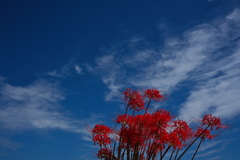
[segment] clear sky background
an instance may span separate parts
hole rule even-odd
[[[158,105],[153,105],[154,109],[163,108],[168,110],[174,115],[189,121],[193,118],[197,119],[208,113],[220,116],[225,124],[231,126],[216,139],[209,141],[205,141],[196,159],[201,160],[217,160],[238,159],[240,155],[239,149],[240,141],[239,137],[240,127],[239,123],[240,103],[240,0],[71,0],[67,1],[59,0],[27,0],[22,1],[10,0],[1,1],[0,10],[0,160],[94,160],[97,149],[93,146],[87,128],[97,123],[101,123],[114,127],[113,118],[123,110],[123,106],[121,93],[127,88],[141,89],[156,88],[168,95],[168,99]]]

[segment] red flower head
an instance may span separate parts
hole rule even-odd
[[[181,149],[183,146],[176,132],[173,132],[169,134],[169,141],[168,141],[170,146],[172,146],[175,150],[176,148]]]
[[[216,129],[222,128],[226,128],[226,126],[223,126],[221,123],[221,119],[217,117],[212,115],[213,114],[208,114],[204,116],[202,120],[202,126],[205,125],[210,126],[211,130],[215,127],[216,127]]]
[[[145,97],[146,97],[150,100],[160,101],[164,96],[160,94],[160,91],[156,89],[149,89],[145,90]]]
[[[94,135],[99,134],[104,134],[108,135],[113,132],[112,131],[109,127],[108,127],[104,125],[98,124],[96,125],[95,126],[92,130],[92,134]]]
[[[127,88],[125,92],[124,90],[125,100],[130,99],[130,97],[131,97],[133,92],[131,88]]]
[[[127,102],[130,107],[130,109],[133,109],[139,111],[145,109],[144,107],[145,103],[144,102],[143,97],[138,90],[132,91],[133,90],[128,88],[124,93],[125,97],[125,101],[127,101]]]
[[[122,123],[123,125],[127,124],[132,120],[132,116],[128,115],[129,114],[125,114],[123,115],[119,115],[116,120],[117,123]]]
[[[110,137],[109,137],[105,134],[101,135],[95,135],[93,139],[92,140],[98,144],[99,144],[100,147],[102,147],[102,145],[106,146],[106,145],[111,143]]]
[[[116,159],[112,154],[111,150],[106,148],[101,148],[98,152],[97,156],[99,159],[103,159],[104,158],[106,160],[115,160]]]
[[[162,150],[163,148],[164,150],[164,144],[169,141],[169,133],[164,129],[160,129],[160,131],[159,129],[155,135],[155,137],[154,141],[157,142],[157,143],[162,145],[163,146]]]
[[[156,125],[162,128],[165,128],[169,126],[168,123],[173,117],[171,116],[169,112],[163,109],[161,109],[152,114],[152,116],[154,123],[153,125]]]
[[[139,114],[140,115],[136,115],[135,118],[134,116],[131,122],[132,127],[136,128],[134,129],[139,131],[142,132],[142,136],[146,131],[150,131],[151,128],[149,127],[151,126],[153,121],[151,116],[152,115],[148,114],[143,115]]]
[[[186,142],[186,140],[192,138],[193,132],[189,126],[188,125],[186,121],[181,120],[177,120],[175,121],[174,122],[173,128],[174,127],[175,127],[174,132],[176,132],[179,137],[179,139],[180,137],[182,141]]]
[[[130,148],[134,148],[135,144],[138,143],[139,143],[140,146],[144,140],[141,135],[141,133],[142,131],[135,129],[135,127],[133,126],[131,127],[125,128],[121,128],[120,133],[119,131],[119,135],[122,139],[121,145],[123,145],[120,147],[124,148],[127,147],[128,144]]]
[[[209,139],[209,140],[215,137],[217,137],[217,135],[211,135],[211,134],[210,130],[205,130],[205,132],[203,128],[198,128],[195,134],[195,137],[198,137],[200,134],[200,139],[201,137],[204,141],[206,137],[207,138]]]

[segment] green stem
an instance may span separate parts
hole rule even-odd
[[[121,159],[122,160],[124,160],[124,156],[126,149],[127,148],[125,148],[122,154]]]
[[[152,99],[149,100],[145,113],[144,112],[144,116],[146,114],[150,105]]]
[[[174,160],[176,160],[177,156],[179,152],[179,149],[178,149],[175,155],[175,156]]]
[[[133,155],[133,160],[138,160],[139,150],[138,146],[139,148],[139,143],[138,141],[135,145]]]
[[[163,155],[161,156],[160,160],[164,159],[163,158],[171,147],[172,146],[168,146],[168,147],[165,151]]]
[[[127,148],[127,160],[130,160],[130,137],[128,137]]]
[[[152,142],[151,146],[152,147],[148,148],[153,150],[148,154],[148,160],[150,160],[153,154],[154,150],[154,142]]]
[[[194,154],[192,158],[192,160],[194,160],[195,157],[197,153],[199,148],[200,148],[201,143],[203,142],[203,138],[202,138]]]
[[[174,148],[172,152],[169,160],[171,160],[174,152],[175,152]]]
[[[132,117],[134,117],[135,111],[135,109],[133,109]]]
[[[128,104],[125,111],[125,113],[126,115],[129,107],[129,104]]]
[[[121,136],[120,136],[118,148],[118,159],[120,160],[121,156],[120,158],[121,154],[121,150],[122,148],[121,147],[121,143],[122,139]]]
[[[114,157],[116,145],[116,141],[115,139],[113,150],[113,153],[112,153]]]
[[[177,160],[180,160],[181,158],[186,152],[194,143],[206,130],[210,127],[209,125],[201,132],[202,133],[198,135],[194,140],[185,150],[180,156]]]

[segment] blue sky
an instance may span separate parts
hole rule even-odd
[[[0,61],[0,160],[65,160],[69,159],[76,160],[82,159],[94,160],[97,149],[90,140],[89,133],[86,129],[97,123],[101,123],[114,127],[113,119],[124,109],[120,93],[126,88],[143,89],[156,88],[168,95],[168,99],[158,105],[153,105],[153,109],[163,108],[169,110],[172,114],[188,121],[194,118],[201,118],[204,114],[211,113],[221,117],[224,123],[230,126],[228,130],[222,132],[221,136],[211,141],[205,141],[196,159],[203,160],[216,160],[235,159],[240,156],[238,151],[240,142],[239,136],[240,128],[239,122],[240,104],[240,0],[234,0],[133,0],[101,0],[41,1],[13,1],[1,1],[0,10],[0,52],[1,56]],[[186,158],[192,154],[191,150]]]

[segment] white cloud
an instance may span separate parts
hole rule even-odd
[[[203,157],[208,156],[221,151],[222,149],[223,151],[223,147],[222,147],[219,149],[211,150],[201,154],[195,156],[198,157]]]
[[[240,23],[240,19],[239,15],[240,13],[240,9],[238,8],[236,8],[232,13],[227,16],[227,19],[232,20],[236,22]]]
[[[13,86],[7,83],[1,82],[0,89],[0,126],[2,129],[15,131],[16,130],[42,129],[58,129],[73,132],[77,132],[86,134],[86,123],[93,124],[97,118],[97,115],[93,115],[88,119],[84,119],[80,121],[72,117],[69,112],[67,113],[64,109],[60,104],[61,101],[65,99],[64,93],[60,90],[58,85],[49,82],[44,80],[39,80],[34,83],[30,85],[22,87],[17,86]]]
[[[11,150],[15,150],[19,148],[20,146],[21,148],[21,144],[18,142],[13,141],[8,138],[4,137],[0,137],[0,142],[1,140],[0,147],[2,148],[6,148]]]
[[[211,149],[211,148],[216,146],[217,145],[225,143],[223,141],[217,141],[211,140],[211,142],[208,141],[210,140],[205,140],[203,143],[203,144],[198,151],[200,152],[204,152],[202,151],[207,152],[205,151]],[[225,145],[227,144],[223,144]]]
[[[2,128],[13,129],[20,129],[43,128],[54,128],[67,129],[71,129],[72,127],[68,122],[68,120],[59,112],[60,108],[59,101],[64,100],[64,95],[58,90],[57,86],[42,80],[40,80],[31,85],[23,87],[17,87],[6,83],[2,83],[0,92],[1,96],[0,124]]]
[[[106,95],[106,100],[109,100],[118,95],[119,91],[120,87],[121,89],[121,84],[116,84],[121,80],[122,76],[121,75],[122,73],[118,71],[121,70],[120,65],[115,62],[115,58],[113,54],[110,55],[105,55],[96,59],[96,65],[95,67],[87,66],[87,70],[96,74],[101,75],[102,79],[102,80],[108,87],[108,88],[110,91],[111,92]]]
[[[46,74],[53,77],[63,78],[64,76],[62,74],[55,70],[53,70],[46,73]]]
[[[82,69],[79,65],[75,65],[74,67],[77,73],[78,74],[82,74]]]
[[[198,118],[209,111],[217,115],[230,118],[240,113],[240,101],[237,97],[240,90],[239,86],[240,76],[240,72],[238,68],[240,68],[240,46],[239,42],[240,32],[239,28],[240,24],[239,17],[240,13],[240,9],[235,9],[233,12],[225,17],[219,18],[211,22],[198,25],[175,37],[169,37],[165,39],[165,43],[163,47],[155,47],[144,41],[144,39],[139,37],[133,41],[131,38],[128,43],[124,42],[121,46],[108,50],[108,54],[97,58],[95,66],[89,66],[88,71],[95,73],[101,76],[102,80],[108,87],[109,91],[105,99],[110,100],[118,95],[119,91],[129,87],[135,87],[139,89],[152,88],[156,88],[162,90],[173,91],[178,89],[183,85],[187,86],[189,81],[195,85],[190,91],[190,95],[180,111],[180,118],[188,118],[189,116]]]
[[[39,80],[29,85],[25,86],[14,86],[9,84],[4,81],[5,79],[0,80],[0,130],[1,128],[0,137],[0,155],[8,156],[9,155],[3,151],[8,150],[16,150],[24,145],[15,141],[11,140],[11,136],[17,133],[23,133],[30,130],[40,131],[42,130],[46,131],[53,130],[59,130],[76,133],[80,135],[82,140],[90,140],[91,136],[89,131],[90,127],[92,127],[97,123],[99,123],[102,116],[101,114],[90,114],[89,118],[81,119],[77,119],[75,115],[67,110],[61,105],[61,101],[65,100],[65,95],[60,89],[58,85],[45,80]]]
[[[180,111],[180,117],[187,117],[190,115],[199,118],[204,114],[209,112],[209,109],[215,115],[220,116],[224,118],[232,118],[240,113],[240,101],[238,97],[238,93],[240,92],[240,88],[239,84],[240,78],[240,72],[238,68],[240,67],[240,58],[239,60],[240,52],[240,43],[239,46],[235,48],[235,50],[232,55],[224,59],[219,60],[216,64],[209,64],[201,69],[206,71],[198,75],[202,81],[198,84],[195,91],[192,91],[187,101],[183,106],[184,106]]]
[[[76,63],[75,62],[76,60],[72,58],[70,61],[61,68],[57,70],[53,70],[46,73],[46,75],[47,75],[58,78],[65,78],[70,76],[74,74],[75,73],[79,75],[82,75],[83,73],[83,71],[81,67]]]

